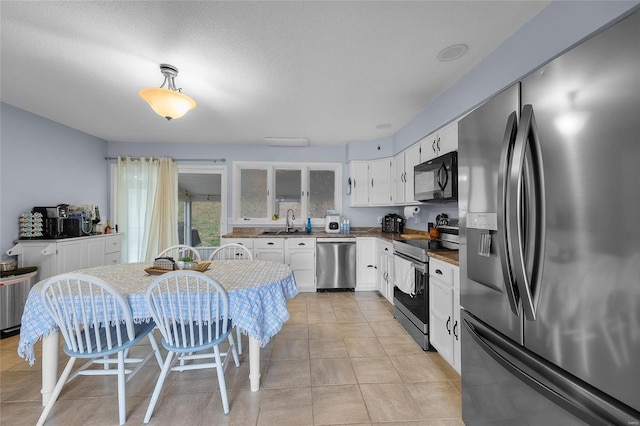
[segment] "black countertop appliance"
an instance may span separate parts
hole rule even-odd
[[[389,233],[398,233],[398,234],[402,233],[404,229],[405,219],[401,215],[397,214],[388,214],[383,217],[382,223],[382,232]]]

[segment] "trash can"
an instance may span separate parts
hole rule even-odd
[[[0,339],[19,334],[21,319],[26,301],[30,290],[34,283],[34,280],[37,273],[37,267],[23,267],[8,271],[2,271],[0,274]]]

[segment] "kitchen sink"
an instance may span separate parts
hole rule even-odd
[[[300,230],[296,229],[295,229],[291,231],[280,230],[276,231],[271,230],[263,231],[262,230],[261,235],[281,235],[296,234],[300,232]]]

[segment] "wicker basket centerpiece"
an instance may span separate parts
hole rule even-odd
[[[169,270],[174,270],[175,268],[175,261],[170,257],[161,257],[154,259],[154,263],[153,267],[154,269]]]

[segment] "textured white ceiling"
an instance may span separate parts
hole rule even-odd
[[[312,145],[343,145],[350,141],[364,141],[392,135],[545,7],[549,1],[377,1],[313,2],[309,1],[265,2],[44,2],[0,2],[1,24],[1,101],[110,141],[135,142],[262,143],[264,137],[307,137]],[[138,95],[140,88],[160,85],[163,79],[158,69],[160,63],[169,63],[179,68],[176,84],[199,104],[183,118],[169,122],[156,115]],[[456,61],[443,63],[436,60],[439,50],[456,43],[468,44],[469,54]],[[377,129],[376,125],[390,123],[389,128]]]

